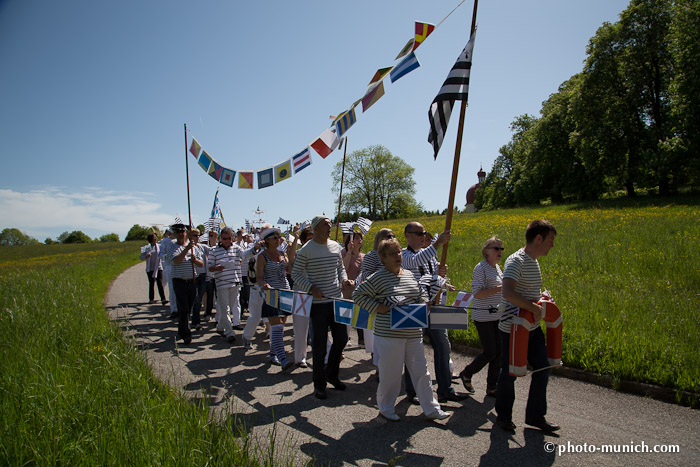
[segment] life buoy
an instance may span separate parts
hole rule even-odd
[[[509,347],[509,375],[517,377],[525,376],[527,372],[527,362],[529,335],[530,328],[534,323],[533,313],[528,310],[519,309],[517,315],[512,318]],[[548,368],[561,365],[562,334],[562,319],[560,311],[555,303],[550,301],[541,301],[537,303],[543,307],[545,324],[547,329],[546,338],[547,357],[549,364]]]

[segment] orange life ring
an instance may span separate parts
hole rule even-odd
[[[528,310],[519,309],[517,315],[512,318],[509,347],[509,375],[518,377],[525,376],[527,372],[527,362],[529,335],[530,328],[534,323],[533,313]],[[555,303],[550,301],[541,301],[537,303],[543,307],[545,324],[547,329],[546,336],[546,345],[549,368],[561,365],[562,336],[562,319],[560,311]]]

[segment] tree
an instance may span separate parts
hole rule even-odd
[[[414,169],[399,157],[391,154],[388,149],[380,145],[375,145],[351,153],[346,157],[341,210],[347,212],[359,211],[364,212],[373,220],[394,218],[411,215],[415,209],[421,210],[420,205],[414,200],[415,184],[413,177]],[[332,174],[334,182],[333,193],[339,195],[342,166],[342,160],[336,164]]]
[[[119,238],[118,234],[114,233],[111,233],[103,235],[99,238],[99,242],[119,242]]]
[[[38,240],[22,232],[18,229],[14,228],[4,228],[0,234],[0,246],[7,246],[26,245],[39,244]]]
[[[68,234],[61,242],[65,244],[80,243],[89,243],[93,240],[87,235],[81,231],[76,230]]]
[[[142,226],[135,223],[128,232],[126,236],[125,241],[139,240],[147,240],[147,235],[153,231],[153,228],[149,227]]]

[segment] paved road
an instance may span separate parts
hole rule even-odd
[[[520,466],[561,465],[698,465],[700,461],[700,411],[627,394],[556,376],[551,377],[548,390],[548,419],[563,426],[558,436],[546,435],[538,430],[524,427],[524,411],[529,377],[517,381],[514,421],[518,427],[513,435],[494,426],[493,399],[484,397],[485,382],[483,373],[474,377],[477,394],[463,403],[448,403],[442,407],[454,415],[445,422],[430,422],[423,418],[420,408],[403,401],[396,407],[402,421],[393,423],[380,418],[375,403],[377,381],[368,354],[358,347],[354,330],[341,367],[341,377],[349,386],[346,391],[336,391],[329,387],[327,401],[314,399],[311,368],[297,369],[290,374],[279,374],[279,368],[267,364],[268,344],[260,327],[252,350],[245,354],[240,342],[230,345],[215,332],[213,322],[196,334],[190,346],[176,344],[176,324],[167,317],[168,311],[164,307],[147,304],[147,286],[142,263],[127,270],[116,279],[106,298],[106,306],[112,319],[143,349],[157,376],[193,399],[208,398],[213,410],[222,417],[235,417],[244,421],[265,446],[271,435],[298,464],[315,459],[318,465],[384,465],[390,463],[409,466],[516,465]],[[680,452],[668,453],[639,452],[656,446],[666,448],[674,444]],[[604,449],[606,444],[617,450],[636,448],[638,452],[585,452],[581,450]],[[457,366],[460,370],[472,357],[453,354]],[[292,352],[291,324],[285,336],[288,353]],[[561,448],[579,451],[557,453]],[[426,353],[430,359],[433,351],[426,347]]]

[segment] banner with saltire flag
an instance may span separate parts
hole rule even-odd
[[[275,183],[279,183],[281,181],[292,177],[291,159],[289,159],[284,162],[275,166]]]
[[[376,313],[372,313],[356,304],[354,304],[352,311],[351,326],[355,328],[365,329],[369,330],[373,330],[376,316]]]
[[[339,140],[335,132],[335,129],[328,128],[320,135],[318,139],[311,144],[311,146],[322,158],[326,158],[339,144]]]
[[[414,38],[411,38],[401,50],[395,58],[395,60],[399,60],[398,59],[403,57],[407,54],[413,50],[414,40]]]
[[[336,134],[338,138],[341,138],[356,121],[356,116],[354,108],[351,109],[342,114],[338,119],[336,123]]]
[[[420,65],[417,58],[413,52],[412,52],[393,69],[390,73],[390,79],[392,83],[419,67]]]
[[[232,187],[233,185],[236,172],[233,170],[227,168],[223,168],[222,173],[221,171],[220,183],[227,185],[227,186]]]
[[[435,29],[435,25],[428,23],[424,23],[415,21],[415,37],[413,46],[412,51],[415,51],[422,43]]]
[[[294,295],[293,314],[298,315],[309,317],[311,309],[313,298],[311,294],[295,291]]]
[[[390,313],[390,324],[391,329],[409,329],[428,328],[428,312],[426,304],[408,304],[406,305],[396,305],[391,308]]]
[[[354,302],[346,300],[334,300],[334,318],[336,323],[350,325],[352,321],[352,317]]]
[[[379,81],[382,81],[386,76],[393,68],[393,66],[391,67],[387,67],[378,69],[375,73],[375,74],[370,81],[368,85],[369,86]]]
[[[372,221],[368,219],[363,217],[359,217],[356,222],[363,234],[367,234],[372,224]]]
[[[471,305],[474,297],[470,292],[464,291],[460,291],[456,297],[452,305],[454,307],[469,308]]]
[[[305,168],[311,165],[311,154],[308,145],[306,148],[292,157],[292,162],[294,174],[296,174]]]
[[[271,167],[257,172],[258,186],[259,189],[265,188],[274,185],[273,172],[273,168]]]
[[[238,185],[239,189],[253,189],[254,172],[239,172],[239,181]]]
[[[192,141],[192,143],[189,149],[189,151],[193,156],[197,161],[200,154],[201,146],[193,136]]]
[[[212,161],[211,157],[208,154],[205,150],[202,150],[202,151],[198,159],[198,163],[207,173],[208,171]]]
[[[220,180],[223,169],[223,167],[214,160],[212,160],[208,171],[208,174],[218,182]]]
[[[279,290],[279,309],[285,313],[292,314],[293,310],[294,298],[294,292],[290,290]]]
[[[363,108],[363,113],[367,110],[382,97],[385,93],[383,82],[382,80],[377,84],[372,86],[361,100]]]
[[[430,107],[429,114],[430,130],[428,140],[434,148],[434,158],[436,159],[444,138],[454,104],[455,100],[463,100],[466,102],[468,98],[468,94],[474,42],[476,32],[475,31],[460,55]]]
[[[268,289],[264,291],[265,293],[265,302],[266,304],[275,308],[279,308],[279,303],[280,293],[279,295],[280,290],[274,289]]]
[[[431,329],[460,329],[467,330],[468,328],[469,316],[467,309],[461,307],[441,305],[431,305],[429,315],[429,324]]]
[[[217,189],[214,200],[210,216],[210,219],[212,219],[220,217],[220,210],[218,194],[219,194],[219,189],[217,186]]]

